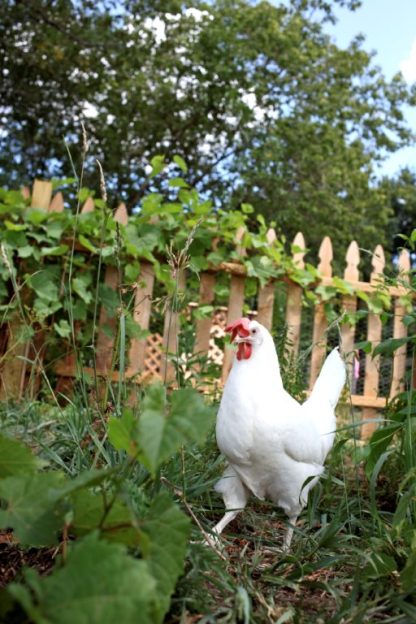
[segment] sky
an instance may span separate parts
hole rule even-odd
[[[360,33],[365,36],[364,50],[377,52],[373,60],[382,70],[387,79],[391,79],[394,74],[401,70],[406,81],[410,84],[416,81],[416,0],[363,0],[361,7],[354,12],[344,9],[337,9],[338,22],[334,26],[328,25],[327,30],[340,47],[346,47],[356,34]],[[394,175],[401,167],[408,166],[416,171],[416,146],[402,149],[390,156],[381,167],[380,175]],[[406,111],[406,117],[412,129],[416,134],[416,110],[409,107]]]

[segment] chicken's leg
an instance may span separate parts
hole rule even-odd
[[[294,529],[298,516],[297,515],[295,516],[289,516],[289,526],[287,527],[283,542],[283,552],[287,552],[289,551],[293,535]]]
[[[221,520],[217,523],[213,529],[213,533],[219,536],[225,527],[237,516],[239,512],[245,508],[249,497],[249,493],[247,489],[244,485],[232,466],[228,466],[224,472],[221,478],[217,483],[215,487],[216,491],[222,494],[224,502],[226,508],[226,512]]]

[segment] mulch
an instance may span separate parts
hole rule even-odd
[[[0,588],[4,587],[13,581],[18,580],[23,567],[29,567],[37,570],[42,575],[46,575],[51,572],[55,564],[55,559],[57,552],[57,548],[36,548],[22,549],[13,539],[12,532],[0,531]]]

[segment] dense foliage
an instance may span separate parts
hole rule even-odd
[[[86,161],[87,183],[93,187],[94,156],[104,162],[109,190],[117,200],[124,199],[129,208],[136,207],[149,183],[146,172],[154,153],[180,154],[189,164],[190,184],[227,210],[251,202],[257,211],[276,221],[279,229],[290,239],[303,228],[307,214],[309,244],[318,247],[322,222],[335,244],[345,248],[353,237],[366,249],[383,242],[390,209],[385,192],[374,183],[374,164],[386,154],[411,141],[411,133],[403,118],[403,105],[414,100],[399,74],[387,82],[357,37],[346,50],[338,48],[325,33],[325,23],[334,17],[331,3],[314,0],[297,0],[276,4],[238,0],[184,3],[173,0],[159,3],[140,1],[71,2],[19,2],[7,1],[0,16],[0,41],[2,62],[0,159],[1,181],[12,186],[32,180],[35,176],[67,175],[69,164],[65,141],[72,146],[82,118],[86,119],[91,143],[91,157]],[[339,2],[353,8],[358,2]]]
[[[215,408],[189,385],[169,392],[160,384],[139,390],[139,400],[129,407],[130,388],[121,379],[114,385],[107,379],[107,393],[100,384],[83,386],[80,375],[73,397],[62,407],[54,393],[45,389],[42,402],[0,404],[0,535],[7,537],[6,552],[17,549],[22,560],[31,551],[48,557],[48,575],[41,575],[29,566],[0,592],[0,617],[5,621],[59,624],[83,617],[88,622],[137,622],[179,622],[185,615],[213,618],[220,622],[280,621],[311,622],[325,613],[333,624],[395,618],[399,622],[416,613],[413,579],[415,571],[414,448],[415,393],[409,389],[389,405],[386,422],[363,448],[357,446],[355,413],[341,426],[327,476],[311,495],[306,526],[297,533],[293,552],[284,556],[275,550],[281,525],[277,511],[261,502],[245,514],[236,538],[223,554],[200,544],[201,536],[213,523],[218,511],[210,492],[222,465],[211,436]],[[103,304],[116,320],[115,361],[124,361],[127,335],[139,331],[131,316],[129,302],[143,262],[151,262],[163,287],[168,309],[177,296],[175,274],[181,265],[196,276],[206,265],[239,260],[255,283],[286,273],[328,302],[328,313],[337,295],[351,294],[347,283],[340,279],[332,286],[319,286],[318,273],[310,265],[299,271],[281,239],[270,244],[263,216],[255,218],[249,204],[236,211],[215,211],[179,176],[187,167],[177,156],[166,176],[165,192],[145,194],[140,212],[132,216],[127,226],[119,225],[104,200],[97,199],[95,212],[79,212],[90,191],[81,187],[75,209],[53,214],[28,205],[20,192],[2,190],[0,206],[2,293],[2,319],[19,320],[25,341],[33,328],[49,331],[61,353],[65,342],[83,362],[83,348],[91,354],[97,301]],[[409,337],[399,340],[384,340],[374,352],[388,357],[405,343],[412,355],[415,349],[415,314],[411,306],[404,320],[409,328]],[[297,396],[305,389],[282,345],[281,363],[287,389]],[[368,304],[386,320],[391,314],[389,298],[382,288]],[[104,289],[102,277],[106,265],[120,270],[120,287],[117,292]],[[154,158],[151,179],[163,173],[163,158]],[[235,239],[242,227],[246,228],[242,243],[248,252],[242,256]],[[394,279],[410,281],[410,294],[415,293],[414,273]],[[207,373],[200,370],[193,382],[207,386]],[[415,232],[404,242],[414,252]]]

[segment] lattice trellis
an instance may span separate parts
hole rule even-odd
[[[161,379],[161,373],[162,351],[163,337],[158,333],[147,336],[146,343],[146,347],[144,363],[144,376],[147,377],[157,378]]]
[[[208,355],[208,360],[222,366],[224,357],[224,351],[216,344],[216,339],[224,338],[225,334],[225,329],[227,321],[227,307],[222,307],[217,309],[214,313],[210,330],[210,335]]]

